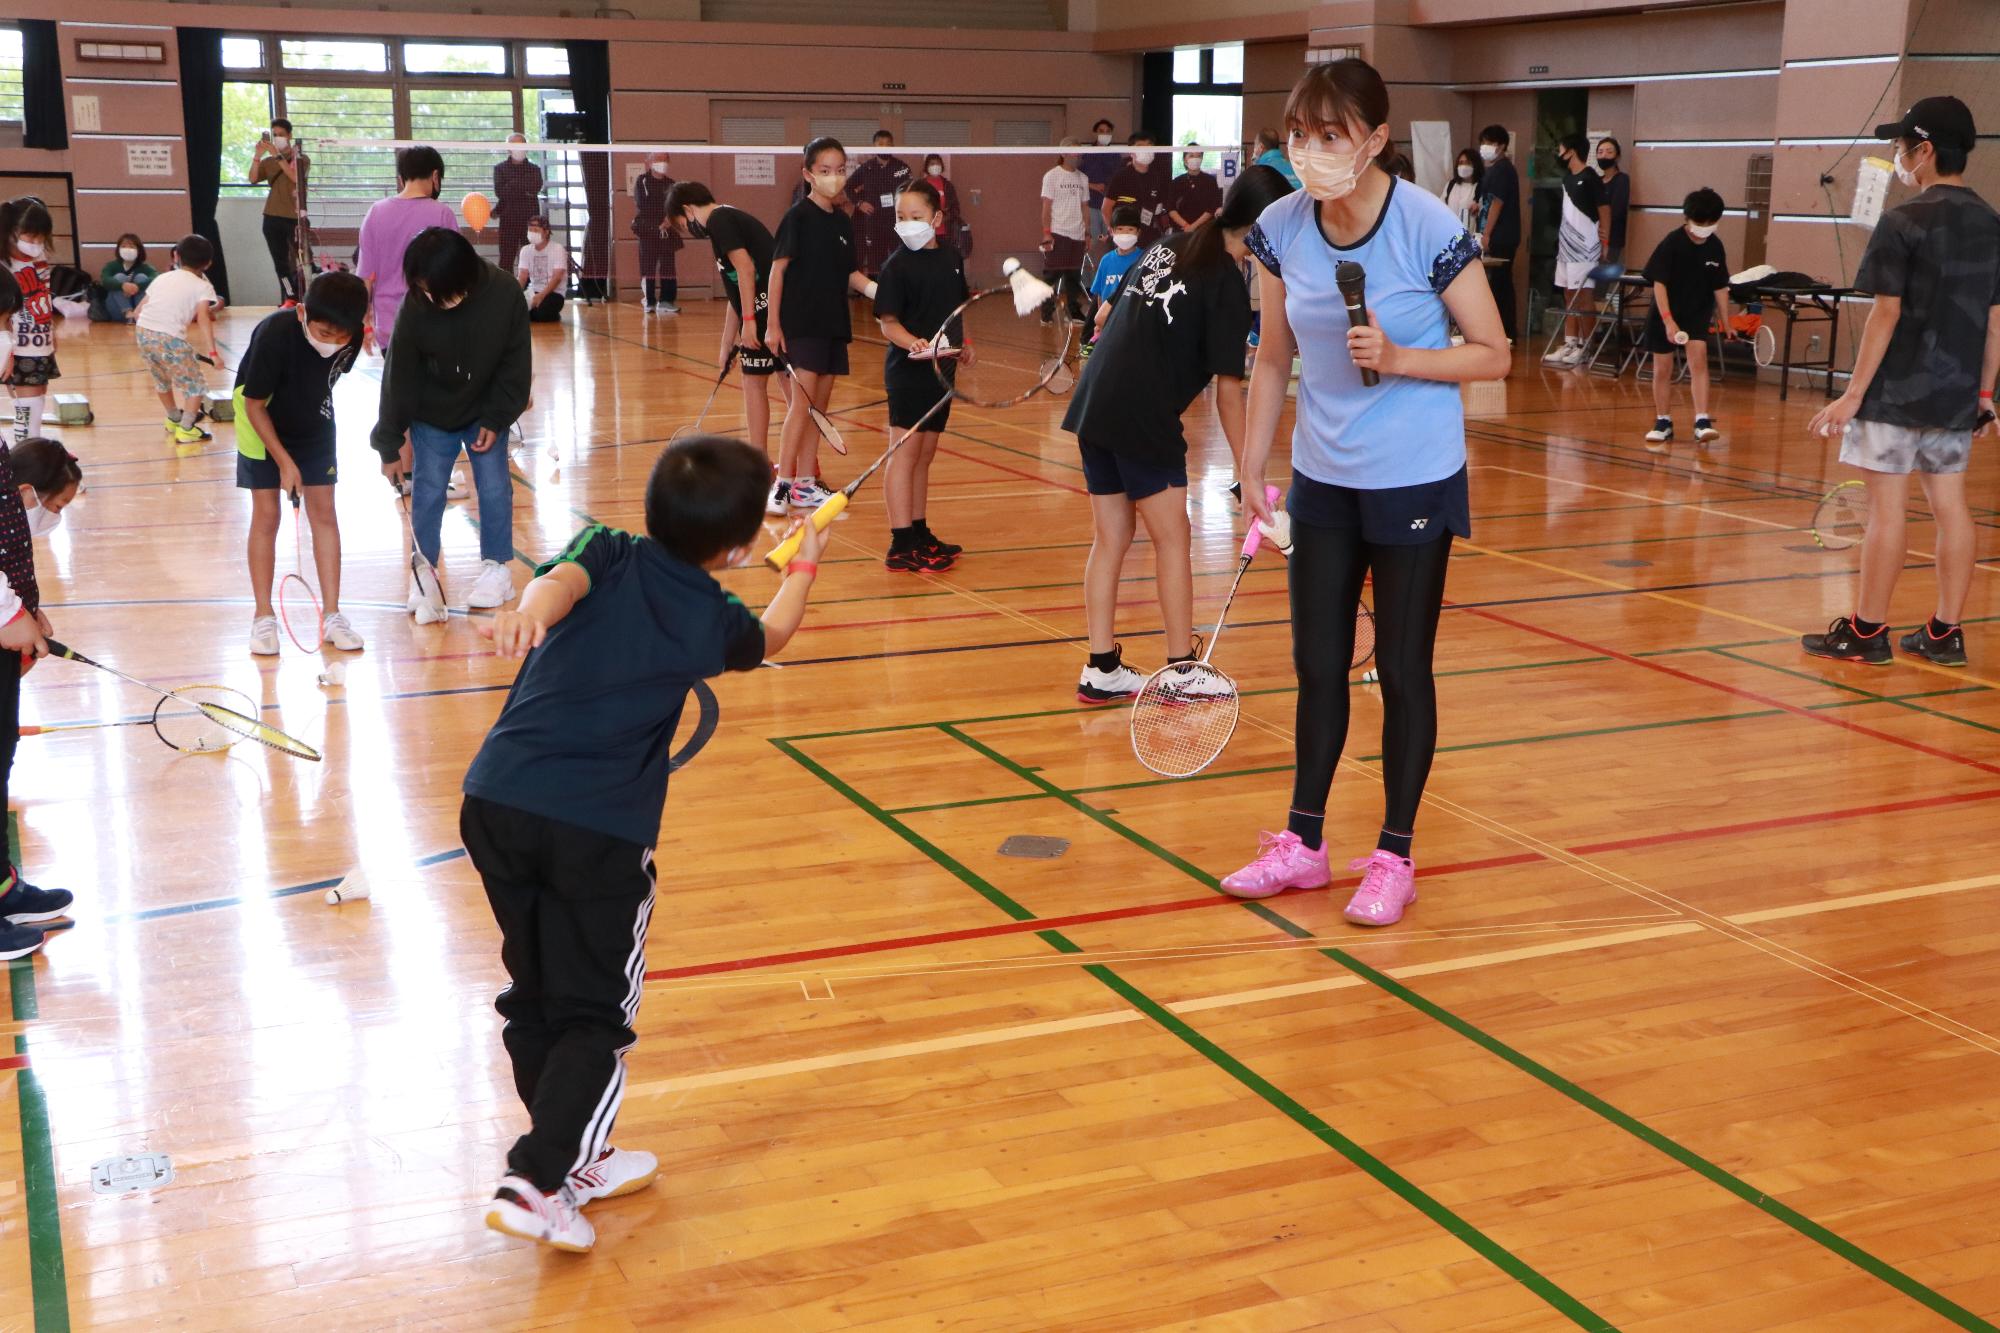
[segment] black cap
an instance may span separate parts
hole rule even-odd
[[[1922,99],[1913,105],[1900,121],[1877,125],[1874,132],[1876,139],[1887,140],[1898,139],[1924,141],[1969,152],[1975,147],[1976,133],[1971,112],[1960,99],[1950,96],[1936,96]]]

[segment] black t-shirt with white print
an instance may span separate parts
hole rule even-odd
[[[1238,265],[1230,259],[1196,271],[1180,261],[1183,237],[1151,247],[1122,279],[1115,304],[1075,390],[1062,426],[1084,443],[1143,462],[1169,467],[1184,460],[1187,447],[1180,416],[1215,375],[1242,378],[1251,319],[1248,290]]]
[[[705,229],[713,248],[716,266],[730,305],[740,318],[744,313],[735,266],[729,257],[740,248],[749,255],[758,289],[753,298],[753,308],[759,316],[763,316],[775,246],[774,237],[759,219],[743,211],[727,205],[718,205],[711,210]]]
[[[1976,425],[1981,371],[1990,309],[2000,303],[2000,215],[1974,191],[1958,186],[1934,185],[1915,198],[1883,214],[1863,256],[1854,285],[1872,295],[1901,298],[1901,313],[1881,365],[1864,396],[1857,419],[1927,430],[1970,430]]]
[[[1729,285],[1729,273],[1724,245],[1717,235],[1696,242],[1682,225],[1660,240],[1644,269],[1646,280],[1665,286],[1674,322],[1694,340],[1707,337],[1715,311],[1714,292]]]

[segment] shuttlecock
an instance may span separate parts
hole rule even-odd
[[[344,685],[345,679],[345,663],[339,662],[333,662],[327,664],[318,677],[318,684],[323,687],[336,687]]]
[[[1258,520],[1257,525],[1258,529],[1272,546],[1288,559],[1291,554],[1293,543],[1289,513],[1283,510],[1276,510],[1270,520]]]
[[[1054,288],[1027,271],[1016,258],[1009,257],[1003,264],[1003,272],[1012,288],[1017,315],[1024,317],[1037,311],[1055,295]]]
[[[345,877],[336,885],[325,892],[324,900],[329,905],[338,905],[346,901],[363,900],[371,898],[371,891],[362,872],[357,871]]]

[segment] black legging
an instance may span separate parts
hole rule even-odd
[[[1452,534],[1418,545],[1367,544],[1356,532],[1315,527],[1294,520],[1289,577],[1295,666],[1299,683],[1295,728],[1297,756],[1292,808],[1307,814],[1323,814],[1349,726],[1349,689],[1356,614],[1365,576],[1373,572],[1376,661],[1384,701],[1382,746],[1385,799],[1385,830],[1411,832],[1437,743],[1437,709],[1433,660]]]

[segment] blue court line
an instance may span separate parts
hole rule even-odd
[[[97,918],[106,924],[153,920],[243,905],[250,902],[273,900],[323,891],[339,884],[346,877],[336,877],[276,889],[260,894],[239,895],[196,901]],[[457,848],[424,856],[413,863],[416,868],[425,868],[449,862],[467,856],[465,849]]]

